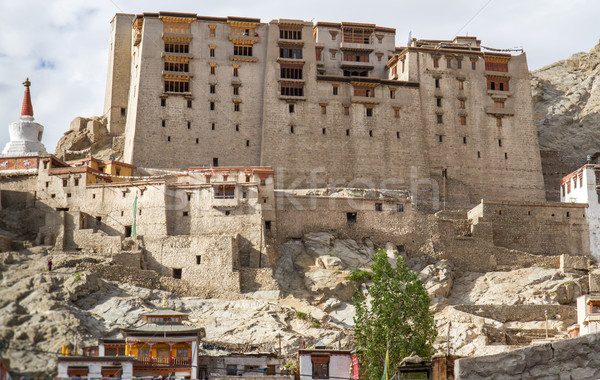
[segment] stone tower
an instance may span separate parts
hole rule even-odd
[[[41,124],[34,122],[33,112],[33,108],[31,100],[30,90],[31,82],[27,79],[23,84],[25,88],[20,120],[12,123],[9,128],[10,141],[7,143],[2,152],[2,156],[20,156],[39,155],[47,153],[45,148],[41,141],[44,127]]]

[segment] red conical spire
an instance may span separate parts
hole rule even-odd
[[[28,78],[27,78],[25,82],[22,83],[26,87],[24,95],[21,113],[21,116],[29,116],[33,117],[33,108],[31,100],[30,90],[29,88],[31,84],[31,83]]]

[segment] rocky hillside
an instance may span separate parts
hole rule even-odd
[[[532,91],[545,181],[548,200],[558,200],[558,180],[587,161],[585,156],[600,152],[600,135],[597,130],[600,125],[600,43],[587,53],[582,52],[532,72]]]
[[[0,254],[0,341],[9,341],[8,356],[16,373],[30,375],[55,373],[57,355],[62,344],[93,345],[97,337],[115,335],[123,328],[138,324],[140,314],[161,306],[164,297],[168,307],[190,314],[189,324],[206,329],[206,341],[213,343],[240,343],[264,351],[275,350],[278,344],[277,334],[282,334],[282,352],[292,358],[304,339],[310,344],[320,340],[334,347],[352,347],[352,325],[354,310],[350,300],[356,285],[365,290],[368,284],[359,285],[345,279],[355,269],[368,268],[376,248],[369,239],[361,242],[320,231],[285,242],[274,275],[280,290],[251,292],[208,299],[184,296],[185,283],[181,280],[143,282],[134,268],[128,274],[108,257],[52,251],[50,247],[38,247]],[[463,271],[446,260],[431,262],[423,255],[408,256],[388,245],[388,256],[392,265],[402,255],[410,267],[419,273],[431,297],[440,333],[435,347],[440,351],[446,351],[448,329],[452,350],[459,355],[496,353],[527,344],[533,339],[544,337],[544,309],[550,312],[550,335],[564,337],[567,326],[575,322],[574,299],[588,287],[585,274],[563,274],[558,269],[534,267],[509,271],[481,273]],[[56,267],[49,273],[45,267],[50,256]]]

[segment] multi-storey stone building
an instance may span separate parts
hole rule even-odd
[[[409,188],[411,182],[422,181],[440,189],[440,197],[453,205],[476,204],[482,198],[543,201],[543,183],[536,131],[534,126],[526,56],[484,51],[476,37],[457,37],[450,41],[413,39],[408,47],[395,46],[395,30],[370,24],[311,22],[279,19],[266,23],[254,18],[223,18],[161,12],[138,15],[117,14],[113,20],[105,110],[112,135],[125,134],[124,160],[139,167],[185,168],[196,165],[270,165],[277,171],[278,188],[325,184]]]

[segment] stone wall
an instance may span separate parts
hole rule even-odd
[[[495,355],[459,359],[455,363],[455,379],[467,379],[471,380],[484,379],[501,379],[516,378],[539,379],[585,379],[600,378],[600,358],[597,353],[600,342],[600,334],[591,334],[582,337],[564,340],[552,343],[531,346]]]
[[[475,231],[481,222],[491,224],[494,245],[511,249],[519,250],[535,254],[554,255],[568,254],[573,255],[590,255],[588,224],[584,214],[587,205],[579,204],[551,203],[533,203],[489,202],[485,201],[469,212],[469,217],[473,222]]]

